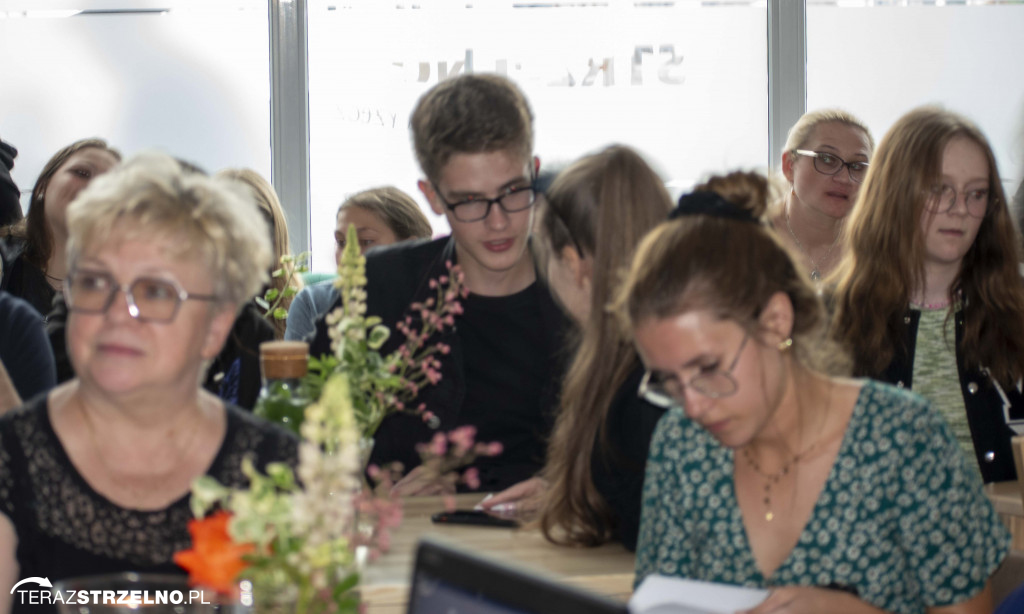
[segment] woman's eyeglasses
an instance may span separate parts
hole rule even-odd
[[[745,334],[733,360],[725,371],[715,368],[700,371],[684,382],[676,375],[647,370],[638,388],[638,395],[652,404],[664,407],[683,405],[686,388],[690,388],[709,398],[716,399],[730,396],[737,391],[738,385],[732,374],[749,338],[749,332]]]
[[[65,281],[65,298],[69,311],[92,314],[101,314],[106,312],[113,303],[118,291],[124,292],[131,317],[140,321],[166,323],[174,319],[182,302],[189,300],[216,301],[219,296],[189,293],[174,281],[169,279],[140,277],[127,284],[119,284],[110,273],[85,270],[73,270]]]
[[[926,208],[930,211],[936,213],[945,213],[951,211],[955,206],[962,193],[966,209],[969,215],[978,218],[984,217],[988,204],[990,193],[988,187],[971,189],[959,192],[951,186],[943,184],[931,187],[929,198],[926,203]]]
[[[798,149],[793,152],[799,155],[813,158],[813,164],[816,171],[824,175],[833,176],[837,175],[845,166],[851,180],[857,183],[862,183],[866,175],[870,163],[863,161],[847,162],[833,153],[819,152]]]

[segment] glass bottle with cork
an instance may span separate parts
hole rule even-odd
[[[308,343],[296,341],[269,341],[260,344],[260,355],[262,386],[254,411],[256,415],[281,424],[298,434],[304,415],[304,410],[311,400],[303,383],[308,367]]]

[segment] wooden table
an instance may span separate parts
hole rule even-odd
[[[985,487],[986,492],[1000,517],[1009,529],[1012,535],[1012,551],[1024,555],[1024,503],[1022,503],[1022,490],[1016,481],[1008,481],[988,484]]]
[[[417,541],[423,535],[435,535],[469,550],[525,567],[535,572],[602,594],[624,601],[631,595],[634,572],[634,555],[617,543],[595,548],[572,548],[553,545],[546,541],[538,530],[477,527],[462,525],[434,525],[430,519],[431,514],[444,510],[442,499],[435,497],[416,497],[403,500],[404,517],[400,527],[392,533],[392,544],[389,552],[367,566],[361,591],[369,614],[404,614]],[[483,497],[477,493],[456,496],[458,509],[471,509]]]

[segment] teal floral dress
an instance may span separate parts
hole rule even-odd
[[[912,393],[869,380],[863,385],[833,468],[795,548],[770,578],[762,577],[750,548],[733,487],[734,454],[675,408],[662,419],[652,441],[643,493],[643,508],[636,563],[636,583],[651,573],[757,587],[793,585],[842,588],[884,611],[902,614],[920,614],[928,607],[956,604],[975,596],[1008,553],[1010,537],[983,491],[977,472],[969,468],[948,426],[924,399]]]

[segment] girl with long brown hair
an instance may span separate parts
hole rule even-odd
[[[836,275],[834,337],[852,350],[856,373],[911,388],[932,402],[947,419],[967,456],[974,461],[986,482],[1015,479],[1008,416],[1024,417],[1024,399],[1018,385],[1024,375],[1024,286],[1017,266],[1021,259],[1019,237],[1013,225],[993,152],[983,133],[969,119],[939,108],[923,107],[906,114],[894,124],[880,144],[848,226],[849,250]]]
[[[664,409],[636,397],[642,369],[632,344],[625,338],[607,306],[616,288],[619,271],[627,266],[637,244],[649,230],[665,220],[673,204],[661,180],[636,151],[622,146],[614,146],[581,159],[560,173],[546,193],[547,204],[541,211],[539,234],[548,259],[547,270],[552,291],[579,326],[577,351],[563,384],[561,406],[548,449],[548,457],[540,489],[541,527],[546,537],[555,543],[594,546],[615,539],[633,550],[638,528],[643,470],[651,434]],[[525,493],[514,487],[484,503],[484,508],[500,505]]]

